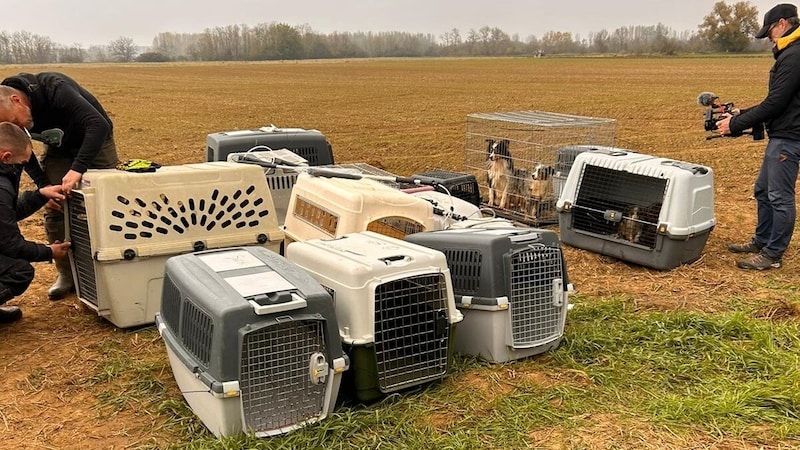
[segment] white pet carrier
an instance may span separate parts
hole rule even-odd
[[[240,245],[263,245],[278,253],[284,235],[277,222],[262,170],[256,166],[222,162],[163,167],[152,173],[132,173],[114,169],[90,170],[84,174],[80,188],[73,191],[67,203],[67,233],[72,244],[70,254],[79,300],[119,327],[124,328],[153,323],[160,304],[164,265],[167,257],[188,252]]]
[[[556,348],[562,340],[568,305],[569,286],[565,262],[556,233],[552,231],[525,227],[485,228],[477,225],[469,228],[420,233],[407,236],[408,241],[444,252],[450,271],[457,306],[465,318],[459,325],[455,340],[455,352],[478,356],[493,362],[504,362],[531,356]]]
[[[248,163],[246,159],[252,159],[266,165],[273,165],[281,167],[270,167],[262,166],[273,202],[275,208],[278,224],[282,226],[285,220],[288,205],[292,190],[299,172],[308,167],[307,160],[286,149],[271,151],[258,151],[228,154],[227,159],[230,162]],[[299,169],[291,169],[295,166]]]
[[[450,228],[454,223],[471,218],[480,218],[482,215],[479,207],[467,201],[452,195],[437,191],[429,187],[430,188],[415,190],[412,192],[407,192],[416,197],[423,199],[431,203],[434,207],[434,217],[437,222],[434,229],[439,230]]]
[[[450,275],[444,255],[440,252],[372,232],[351,233],[337,239],[323,240],[319,239],[290,243],[286,249],[287,258],[309,273],[333,295],[340,335],[352,365],[350,373],[346,375],[357,399],[363,401],[374,400],[382,395],[442,378],[447,371],[454,325],[463,319],[454,304]]]
[[[435,220],[432,204],[371,179],[356,179],[330,178],[299,174],[292,192],[285,222],[286,242],[339,237],[348,233],[371,231],[400,239],[407,234],[435,229],[437,224]]]
[[[280,128],[272,126],[255,129],[218,132],[207,135],[207,142],[206,161],[226,161],[228,154],[236,152],[245,152],[251,150],[270,150],[287,149],[302,157],[312,166],[333,164],[334,160],[331,145],[323,134],[316,130],[308,130],[300,128]]]
[[[670,269],[697,259],[715,225],[714,206],[713,173],[709,167],[641,154],[622,149],[596,149],[578,154],[557,205],[562,243],[656,269]]]
[[[331,297],[314,279],[281,256],[259,247],[247,247],[206,251],[172,257],[166,263],[161,312],[155,316],[159,331],[164,341],[175,379],[186,401],[205,426],[218,437],[246,432],[262,436],[277,435],[325,418],[334,409],[343,372],[348,368],[348,359],[342,349]]]

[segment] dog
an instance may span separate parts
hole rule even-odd
[[[509,192],[514,181],[514,168],[513,159],[509,150],[509,140],[505,139],[497,141],[493,139],[487,139],[487,155],[486,159],[487,163],[487,174],[489,190],[489,206],[496,206],[502,208],[508,208],[510,199]]]
[[[627,215],[623,217],[618,226],[618,236],[622,239],[624,239],[633,243],[639,243],[642,234],[643,224],[639,218],[639,205],[633,205],[629,210]]]
[[[555,169],[551,166],[540,163],[538,163],[530,174],[530,180],[525,192],[528,198],[527,209],[528,215],[534,218],[539,218],[542,212],[546,212],[552,210],[555,201],[552,177],[555,173]]]

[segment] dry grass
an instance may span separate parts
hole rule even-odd
[[[746,107],[763,97],[771,59],[766,57],[703,59],[417,59],[304,62],[149,65],[75,65],[36,67],[0,66],[0,77],[23,71],[59,70],[69,74],[91,90],[107,108],[115,123],[115,133],[122,158],[148,158],[163,164],[198,162],[204,159],[206,134],[219,131],[252,128],[269,124],[320,129],[332,143],[337,162],[367,162],[401,175],[437,168],[463,170],[465,117],[476,112],[539,110],[618,119],[617,147],[708,165],[714,169],[717,224],[699,261],[665,273],[646,269],[573,248],[566,251],[571,280],[584,298],[627,297],[643,310],[725,312],[734,303],[752,304],[764,319],[797,320],[797,293],[787,287],[800,285],[796,244],[785,254],[785,268],[769,275],[736,271],[733,257],[724,250],[728,242],[746,239],[754,226],[755,212],[752,190],[764,144],[746,138],[706,141],[702,129],[702,109],[694,103],[698,92],[712,89],[724,99]],[[1,328],[0,373],[6,387],[0,394],[0,439],[7,448],[120,448],[173,443],[180,432],[164,426],[166,418],[156,412],[151,396],[180,399],[153,328],[136,331],[118,331],[80,306],[74,296],[56,304],[47,301],[45,291],[55,276],[51,265],[38,264],[36,281],[30,290],[14,302],[25,310],[25,318],[18,324]],[[608,413],[598,417],[578,417],[570,426],[531,431],[530,443],[549,448],[756,448],[754,443],[705,435],[679,436],[633,419]],[[577,374],[565,381],[551,372],[518,374],[509,386],[509,374],[498,372],[493,379],[464,378],[480,392],[505,392],[515,383],[566,383],[579,386],[588,382]],[[22,224],[27,237],[42,241],[41,219],[38,215]],[[139,375],[160,381],[161,386],[136,386]],[[435,426],[449,426],[446,415],[431,415]],[[91,377],[107,372],[104,382]]]

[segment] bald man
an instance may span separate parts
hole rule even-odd
[[[55,128],[62,130],[64,134],[60,143],[47,145],[41,159],[41,168],[33,155],[25,169],[40,188],[47,185],[59,185],[66,196],[80,181],[84,172],[90,168],[113,168],[119,162],[113,135],[113,125],[107,113],[92,94],[66,75],[54,71],[35,74],[23,73],[7,78],[0,83],[0,121],[9,121],[32,132],[39,132]],[[51,300],[60,300],[74,290],[71,268],[68,259],[55,260],[59,277],[47,293]],[[54,203],[50,203],[45,211],[45,230],[49,243],[64,242],[65,234],[63,211]]]

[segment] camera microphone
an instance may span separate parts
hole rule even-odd
[[[714,93],[710,92],[701,92],[697,97],[697,101],[698,105],[703,106],[713,106],[718,98]]]
[[[711,92],[701,92],[697,97],[697,103],[701,106],[709,107],[714,106],[719,98],[718,96]]]

